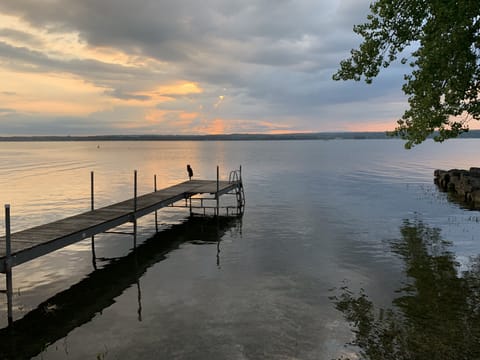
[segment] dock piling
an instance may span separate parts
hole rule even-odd
[[[10,205],[6,203],[5,208],[5,228],[6,234],[5,238],[6,242],[5,272],[6,276],[6,284],[7,304],[8,324],[9,326],[13,324],[13,302],[12,295],[13,291],[12,280],[12,276],[11,245],[11,239],[10,216]]]
[[[219,216],[219,167],[217,164],[216,185],[216,215]]]
[[[136,215],[137,207],[137,170],[135,170],[134,173],[134,203],[133,222],[133,231],[134,245],[134,249],[136,248],[137,232],[137,213]]]
[[[155,225],[156,233],[158,233],[158,212],[159,211],[155,210]],[[157,177],[155,173],[154,176],[154,192],[157,192]]]
[[[91,240],[92,260],[92,264],[95,271],[97,268],[96,263],[95,244],[95,237],[96,236],[92,235]],[[94,173],[92,170],[90,174],[91,190],[91,211],[94,211]]]
[[[138,211],[137,210],[137,170],[134,170],[134,212]]]
[[[92,170],[90,174],[91,184],[91,211],[95,210],[94,209],[94,173]]]

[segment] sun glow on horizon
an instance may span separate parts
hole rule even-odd
[[[381,122],[376,121],[357,123],[352,123],[344,125],[344,131],[351,132],[382,132],[393,131],[396,126],[396,120],[386,120]]]

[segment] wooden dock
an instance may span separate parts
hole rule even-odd
[[[238,214],[242,214],[244,203],[243,187],[240,171],[232,171],[228,181],[222,181],[218,179],[218,167],[217,169],[217,180],[194,180],[186,181],[170,187],[139,196],[136,195],[136,172],[135,176],[135,194],[133,198],[97,209],[93,209],[93,172],[92,176],[92,210],[56,221],[14,233],[10,233],[10,206],[5,204],[6,222],[6,235],[0,238],[0,272],[6,274],[9,324],[12,322],[11,297],[12,291],[11,268],[82,240],[104,232],[129,222],[133,223],[134,248],[136,244],[136,219],[168,206],[172,206],[182,200],[186,200],[182,207],[193,208],[206,208],[203,201],[197,206],[192,205],[192,196],[207,194],[214,195],[209,199],[217,202],[209,208],[213,209],[215,215],[219,215],[219,197],[225,194],[235,194],[237,199]]]

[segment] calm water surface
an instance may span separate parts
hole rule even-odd
[[[334,141],[196,142],[106,142],[0,143],[0,202],[11,204],[13,232],[88,210],[90,205],[90,170],[95,172],[95,199],[97,208],[125,199],[133,195],[133,171],[138,170],[139,193],[151,192],[155,173],[159,189],[186,179],[186,163],[192,164],[196,178],[215,178],[218,163],[222,178],[242,164],[247,204],[244,216],[239,219],[190,219],[187,212],[172,208],[160,211],[160,231],[156,236],[153,216],[143,217],[139,223],[140,247],[132,253],[132,237],[105,233],[96,237],[96,257],[93,261],[89,239],[14,268],[14,316],[17,320],[12,331],[0,330],[0,358],[71,359],[333,359],[337,358],[402,359],[424,358],[479,359],[480,337],[478,300],[480,296],[480,214],[450,202],[433,184],[433,170],[478,166],[479,140],[455,140],[442,144],[428,143],[407,152],[401,142],[394,140],[342,140]],[[6,298],[0,295],[0,326],[6,327]],[[119,230],[132,231],[127,224]]]

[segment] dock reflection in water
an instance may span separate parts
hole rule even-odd
[[[221,217],[216,218],[204,217],[191,217],[183,223],[174,225],[147,240],[125,257],[114,259],[102,268],[94,271],[81,281],[68,289],[57,294],[44,302],[20,319],[14,322],[11,328],[0,329],[0,359],[6,359],[29,358],[39,354],[50,344],[66,336],[69,332],[94,318],[96,314],[113,304],[116,298],[131,286],[136,284],[138,291],[138,321],[142,316],[140,279],[149,267],[165,259],[167,253],[178,248],[182,243],[187,242],[217,244],[217,265],[219,265],[220,243],[222,237],[229,229],[241,227],[241,218]]]
[[[449,250],[451,243],[443,239],[439,229],[429,227],[418,219],[405,220],[401,228],[402,238],[393,242],[391,246],[392,250],[402,260],[407,279],[403,287],[397,290],[399,296],[393,300],[393,306],[389,309],[377,308],[363,289],[357,295],[347,287],[343,287],[339,295],[332,297],[336,307],[352,325],[355,337],[351,344],[352,353],[360,353],[362,358],[374,360],[385,359],[480,359],[480,256],[473,258],[468,265],[468,270],[460,271],[453,252]],[[352,355],[351,359],[357,359],[358,355]],[[349,359],[348,355],[342,359]]]

